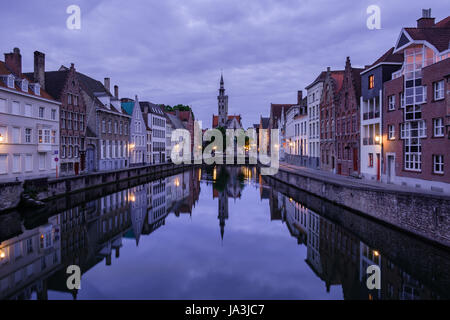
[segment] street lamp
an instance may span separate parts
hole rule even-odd
[[[380,140],[380,136],[377,135],[375,136],[375,140],[378,144]]]
[[[3,142],[3,138],[4,139],[2,135],[0,133],[0,142]]]

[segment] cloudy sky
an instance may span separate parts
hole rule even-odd
[[[259,115],[268,115],[270,103],[295,103],[297,91],[303,89],[326,67],[343,68],[346,56],[350,56],[353,65],[361,67],[372,62],[394,44],[403,26],[415,26],[423,7],[432,8],[432,15],[438,21],[450,14],[449,0],[381,0],[195,0],[131,0],[127,1],[119,0],[26,0],[10,2],[1,9],[0,47],[3,53],[12,51],[13,47],[21,48],[24,71],[33,71],[33,52],[37,50],[46,53],[46,70],[53,70],[73,62],[78,70],[101,81],[105,77],[110,77],[112,84],[119,85],[120,97],[132,97],[136,94],[143,100],[173,105],[179,103],[192,105],[197,119],[203,120],[203,127],[211,127],[211,115],[217,112],[217,90],[222,69],[229,98],[229,113],[241,113],[245,128],[259,121]],[[81,9],[81,30],[69,30],[66,26],[67,6],[77,4]],[[381,30],[369,30],[366,25],[368,6],[374,4],[381,8]]]

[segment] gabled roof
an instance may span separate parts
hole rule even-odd
[[[121,106],[124,111],[129,115],[131,116],[132,115],[135,103],[134,101],[129,101],[127,102],[121,102]]]
[[[431,28],[405,28],[405,30],[410,36],[414,40],[423,40],[428,42],[434,46],[439,52],[445,51],[445,50],[449,49],[450,33],[450,28],[433,27]]]
[[[241,120],[241,116],[239,115],[229,115],[227,121],[228,124],[228,121],[233,119],[234,117],[238,122],[242,127]],[[217,115],[213,115],[212,126],[214,128],[216,128],[218,125],[218,117]]]
[[[406,45],[412,41],[425,41],[436,48],[440,52],[450,49],[450,16],[432,26],[428,27],[409,27],[402,29],[402,30],[396,44],[395,51],[398,51]]]
[[[274,118],[274,125],[281,116],[282,112],[284,109],[284,114],[286,117],[287,110],[291,107],[297,105],[295,104],[271,104],[270,112],[270,116],[273,120]]]
[[[365,68],[361,73],[362,74],[363,74],[368,71],[377,66],[383,64],[397,64],[401,65],[403,63],[404,57],[402,54],[398,53],[393,53],[395,48],[393,47],[388,50],[379,58],[373,63]]]
[[[149,113],[152,113],[160,116],[164,116],[165,114],[165,113],[160,105],[157,105],[153,103],[146,101],[140,101],[139,103],[142,110],[146,108],[148,109]]]
[[[323,82],[326,76],[326,71],[322,71],[316,79],[309,85],[305,88],[307,90],[316,84],[320,82]]]
[[[3,80],[0,80],[0,87],[5,88],[9,90],[13,90],[17,91],[21,93],[25,93],[32,96],[49,100],[53,100],[56,102],[55,98],[42,88],[40,90],[40,95],[35,95],[34,91],[29,88],[27,92],[22,91],[22,89],[18,86],[16,82],[14,84],[14,88],[10,88],[5,84]],[[33,83],[35,79],[31,79],[24,74],[21,75],[21,76],[13,74],[13,73],[7,66],[3,61],[0,61],[0,76],[6,76],[12,74],[14,75],[15,79],[26,79],[29,83]]]

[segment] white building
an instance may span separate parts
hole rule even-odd
[[[56,177],[56,172],[59,147],[59,111],[61,104],[52,98],[48,93],[41,89],[39,83],[30,83],[27,78],[22,75],[21,68],[22,68],[20,50],[15,48],[13,53],[5,54],[5,62],[0,61],[0,181],[9,181],[17,179],[21,180],[40,177]]]
[[[151,130],[152,134],[152,163],[155,164],[162,163],[166,162],[166,121],[165,114],[162,107],[149,102],[140,102],[140,106],[143,113],[147,118],[148,125]]]
[[[146,152],[147,150],[147,131],[146,124],[144,120],[144,116],[142,112],[139,103],[137,95],[134,101],[122,102],[122,108],[131,116],[130,127],[130,132],[129,155],[130,159],[129,161],[130,165],[146,164],[147,160]]]
[[[309,154],[311,166],[318,168],[320,163],[320,102],[322,94],[323,87],[323,83],[327,72],[322,72],[315,80],[315,81],[306,87],[307,93],[307,99],[308,129],[308,134]]]

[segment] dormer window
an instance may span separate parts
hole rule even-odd
[[[14,77],[12,74],[8,76],[7,79],[7,85],[9,88],[13,88],[15,87],[14,84]]]
[[[40,87],[39,83],[35,83],[34,85],[33,83],[33,90],[34,94],[40,96]]]
[[[25,79],[24,78],[21,82],[21,90],[25,92],[28,92],[28,81]]]

